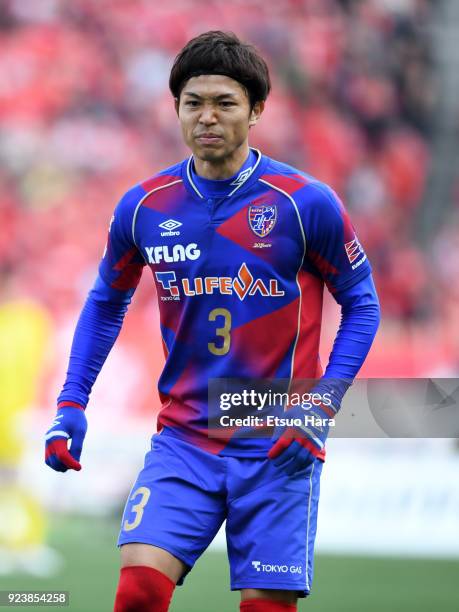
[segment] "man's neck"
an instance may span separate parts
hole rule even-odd
[[[227,179],[235,175],[245,162],[249,154],[249,147],[247,142],[240,147],[236,149],[230,157],[215,162],[211,161],[207,161],[194,157],[194,164],[196,173],[201,177],[212,180],[222,180]]]

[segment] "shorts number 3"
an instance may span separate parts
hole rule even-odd
[[[129,531],[135,529],[140,523],[142,519],[145,506],[149,499],[151,491],[146,487],[143,486],[136,489],[130,497],[128,501],[134,501],[137,496],[141,496],[139,502],[132,506],[131,511],[136,513],[136,515],[132,523],[125,519],[123,527],[124,531]]]

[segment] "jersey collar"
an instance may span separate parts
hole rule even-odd
[[[258,149],[252,148],[251,149],[257,156],[255,164],[251,167],[241,171],[234,180],[233,183],[235,186],[225,197],[225,199],[231,197],[239,191],[241,191],[253,184],[261,175],[267,162],[267,160]],[[199,190],[192,177],[191,166],[194,160],[193,154],[189,158],[182,163],[182,176],[185,185],[194,196],[204,200],[204,196]]]

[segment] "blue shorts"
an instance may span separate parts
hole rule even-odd
[[[248,588],[294,590],[304,597],[310,592],[313,574],[313,551],[316,532],[319,486],[322,463],[317,461],[294,477],[286,475],[268,459],[225,457],[211,454],[163,432],[153,436],[151,450],[146,454],[145,463],[131,491],[124,511],[118,545],[136,542],[150,544],[164,549],[186,564],[189,571],[211,542],[226,518],[226,533],[232,590]],[[184,575],[178,583],[183,583]]]

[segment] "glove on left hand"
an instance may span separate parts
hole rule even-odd
[[[66,406],[58,409],[53,424],[46,434],[45,463],[56,471],[65,472],[70,468],[77,471],[81,470],[81,465],[79,461],[81,455],[84,438],[87,430],[87,423],[84,408],[75,404],[74,406]],[[67,444],[68,439],[71,439],[70,452]]]
[[[339,408],[323,401],[317,404],[313,403],[309,409],[298,406],[283,413],[283,418],[289,419],[297,419],[302,422],[299,426],[278,428],[273,437],[274,443],[267,456],[274,461],[274,465],[285,470],[287,474],[291,475],[308,467],[317,458],[323,461],[325,457],[324,447],[329,431],[329,420],[334,419]],[[310,393],[320,394],[323,398],[326,392],[331,392],[317,385]]]

